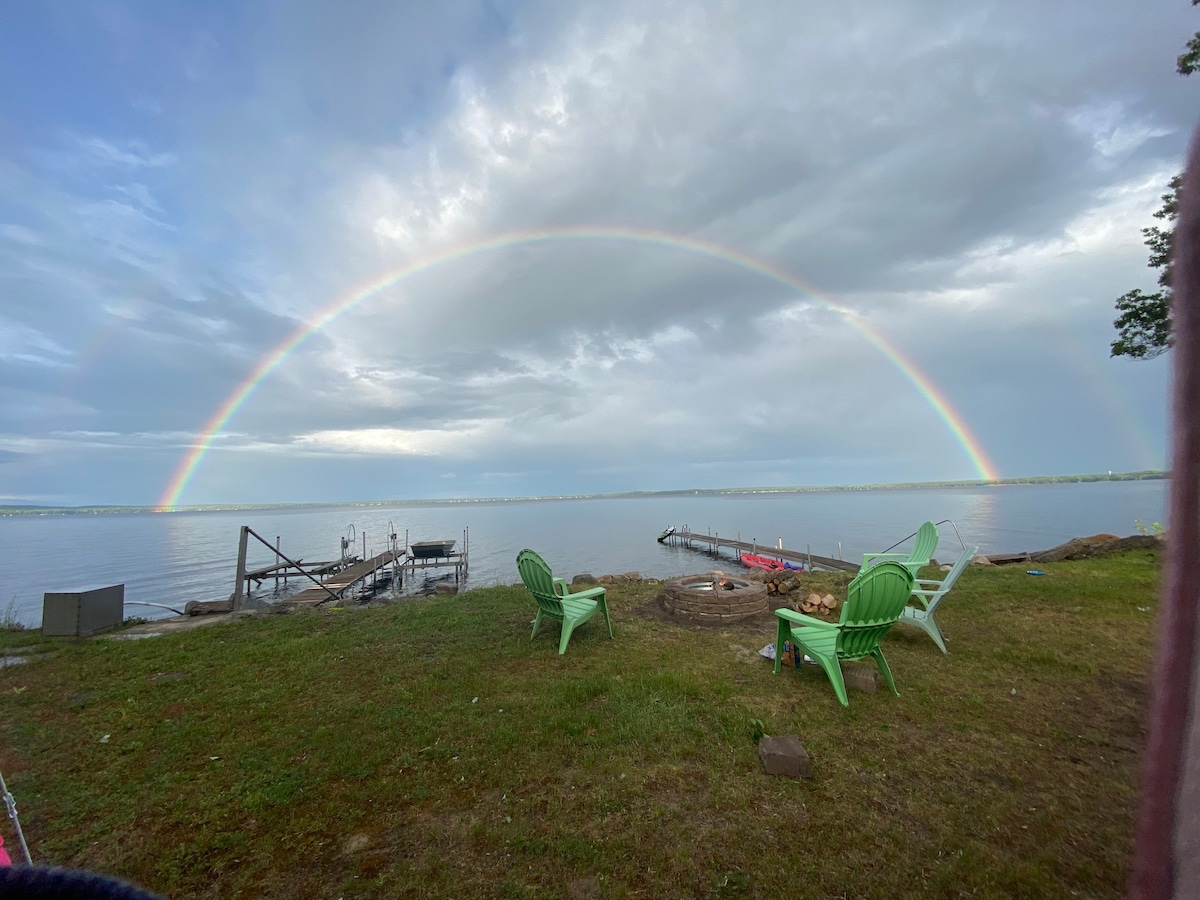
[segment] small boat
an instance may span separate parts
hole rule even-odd
[[[413,557],[419,559],[431,559],[449,557],[456,542],[455,540],[442,540],[438,541],[423,541],[412,544],[409,548]]]
[[[660,543],[664,543],[668,537],[676,532],[676,526],[670,526],[662,532],[656,540]]]
[[[779,560],[750,553],[740,553],[740,560],[743,564],[749,567],[762,569],[768,571],[781,571],[785,569],[785,564]]]

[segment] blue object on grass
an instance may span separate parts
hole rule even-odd
[[[1043,571],[1037,570],[1028,570],[1026,574],[1037,576],[1041,576],[1045,574]]]

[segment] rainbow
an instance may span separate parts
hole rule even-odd
[[[738,266],[812,298],[844,317],[912,383],[952,434],[983,481],[998,481],[998,471],[963,419],[936,385],[910,360],[865,321],[859,313],[840,304],[774,264],[742,252],[709,241],[654,230],[589,226],[510,232],[440,252],[386,274],[329,303],[311,319],[303,323],[260,359],[248,375],[224,400],[204,424],[198,438],[178,464],[156,507],[160,511],[172,511],[214,441],[258,386],[305,340],[343,313],[383,289],[425,271],[471,255],[523,245],[552,241],[583,241],[600,240],[634,242],[675,249]]]

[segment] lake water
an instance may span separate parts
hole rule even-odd
[[[1132,481],[942,488],[519,501],[486,501],[422,506],[290,508],[170,513],[21,515],[0,518],[0,615],[9,606],[25,625],[40,626],[43,592],[78,590],[123,582],[126,586],[126,614],[155,618],[173,614],[164,609],[134,605],[137,601],[181,606],[189,600],[227,599],[234,586],[240,525],[246,524],[272,543],[278,535],[284,554],[309,561],[338,559],[342,537],[353,535],[355,552],[362,554],[364,532],[368,555],[384,551],[392,530],[411,541],[456,539],[460,549],[469,528],[469,588],[518,581],[514,557],[525,547],[536,549],[559,575],[641,572],[644,576],[662,578],[739,566],[730,555],[719,563],[694,550],[657,544],[655,538],[670,525],[773,545],[854,560],[866,551],[880,551],[911,535],[924,520],[951,520],[965,543],[980,546],[983,554],[1046,550],[1071,538],[1105,532],[1125,536],[1136,533],[1135,522],[1165,522],[1167,480]],[[961,549],[953,526],[942,525],[938,557],[951,560]],[[274,563],[274,553],[251,540],[248,568]],[[255,596],[277,599],[269,582]],[[303,579],[291,579],[288,593],[304,587]],[[410,592],[429,591],[429,582],[409,586]]]

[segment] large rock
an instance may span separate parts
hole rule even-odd
[[[1159,537],[1152,535],[1138,535],[1108,540],[1109,535],[1098,535],[1093,538],[1077,538],[1051,549],[1030,555],[1030,560],[1038,562],[1053,562],[1086,559],[1132,550],[1156,548],[1162,546]]]
[[[593,586],[598,584],[597,579],[592,575],[587,573],[575,575],[571,583],[572,587],[583,585],[589,585]]]
[[[227,600],[223,601],[190,601],[185,605],[184,614],[191,616],[210,614],[224,614],[233,612],[233,604],[232,600]]]

